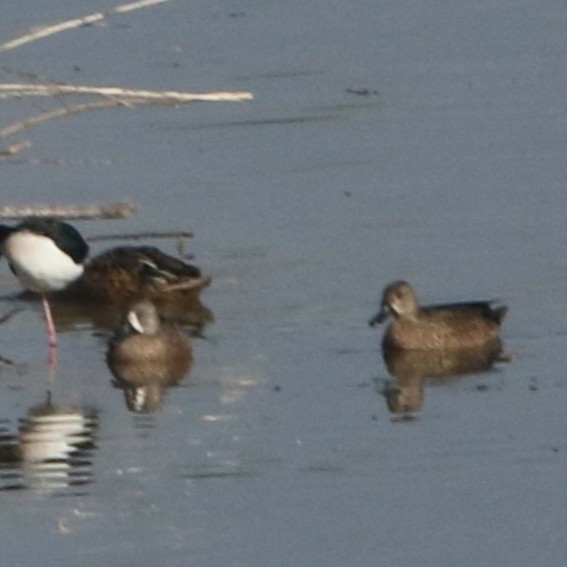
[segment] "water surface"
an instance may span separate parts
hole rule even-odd
[[[104,361],[109,330],[88,319],[70,320],[61,333],[58,374],[49,379],[39,303],[14,299],[19,286],[5,265],[0,272],[1,312],[20,306],[23,310],[3,326],[2,354],[16,363],[1,366],[0,422],[6,447],[3,469],[2,564],[85,565],[218,565],[393,566],[564,565],[565,376],[563,354],[566,345],[567,279],[564,257],[566,194],[565,7],[550,3],[400,3],[362,0],[352,3],[173,2],[63,34],[2,55],[0,78],[14,83],[30,72],[42,80],[184,90],[251,90],[255,102],[119,109],[83,114],[25,131],[31,150],[1,162],[3,202],[108,202],[128,197],[143,206],[139,214],[126,221],[76,223],[87,237],[114,232],[192,230],[195,260],[215,281],[202,297],[215,319],[193,343],[195,360],[189,377],[165,393],[163,410],[149,415],[130,412]],[[412,282],[424,303],[498,297],[511,307],[502,338],[514,355],[512,363],[446,381],[424,383],[422,407],[408,420],[390,412],[382,391],[389,376],[380,352],[381,333],[366,326],[385,284],[402,277]],[[73,415],[73,426],[60,427],[59,465],[67,466],[60,452],[75,442],[77,463],[69,464],[56,483],[42,483],[23,464],[21,444],[37,409],[47,405]],[[5,40],[32,26],[113,6],[87,1],[73,4],[5,5],[0,32]],[[0,109],[2,126],[50,106],[44,100],[3,100]],[[173,241],[151,242],[174,254]],[[109,244],[93,243],[94,253]]]

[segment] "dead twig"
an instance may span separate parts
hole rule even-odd
[[[9,320],[15,315],[24,310],[21,308],[14,308],[5,314],[0,317],[0,325],[3,324]],[[16,366],[16,364],[13,360],[6,357],[0,355],[0,362],[8,366]]]
[[[27,140],[19,143],[15,143],[10,145],[5,148],[0,150],[0,158],[11,157],[31,147],[31,142]]]
[[[176,249],[179,257],[187,259],[191,259],[194,258],[194,255],[185,252],[185,242],[186,240],[183,234],[178,234],[177,237]]]
[[[132,240],[151,239],[172,238],[176,239],[176,249],[178,256],[189,260],[195,256],[185,252],[185,242],[187,238],[191,238],[195,235],[191,232],[183,231],[170,231],[168,232],[146,232],[123,234],[100,235],[88,238],[90,242],[96,241],[119,240]]]
[[[165,238],[191,238],[195,235],[191,232],[181,231],[171,231],[167,232],[142,232],[138,233],[112,234],[100,235],[89,237],[89,241],[124,240],[158,239]]]
[[[111,87],[100,88],[94,87],[75,87],[68,85],[59,87],[65,90],[78,88],[83,89],[83,94],[98,94],[107,97],[105,101],[68,106],[45,112],[19,121],[0,129],[0,139],[14,134],[26,128],[40,124],[47,121],[87,111],[125,106],[131,106],[147,104],[182,104],[198,101],[240,101],[249,100],[253,97],[249,92],[218,92],[195,94],[172,91],[154,91],[123,89]],[[65,94],[54,90],[54,86],[44,85],[28,85],[42,88],[38,91],[33,92],[42,92],[42,96]],[[0,99],[5,87],[22,85],[0,85]],[[26,91],[10,91],[13,97],[19,92],[18,96],[27,96],[20,94]]]
[[[57,118],[95,109],[115,107],[120,105],[117,101],[104,101],[104,102],[85,104],[69,107],[60,108],[52,111],[45,112],[40,114],[14,123],[4,128],[0,129],[0,139],[16,133],[26,128]]]
[[[16,366],[16,364],[13,360],[0,355],[0,362],[8,366]]]
[[[21,308],[14,308],[7,313],[1,316],[0,317],[0,325],[5,323],[15,315],[24,310]]]
[[[4,52],[67,30],[73,29],[85,25],[91,25],[99,22],[115,14],[124,13],[138,9],[163,3],[171,0],[138,0],[130,3],[120,5],[105,12],[97,12],[68,20],[45,26],[38,27],[19,37],[0,45],[0,53]]]
[[[16,83],[0,84],[0,98],[37,96],[94,95],[102,96],[109,100],[101,102],[77,105],[49,111],[12,124],[0,130],[0,138],[11,135],[25,128],[60,117],[96,109],[145,104],[180,104],[199,101],[238,101],[251,100],[254,96],[249,92],[226,92],[192,93],[173,91],[152,91],[140,89],[127,89],[119,87],[98,87],[79,85]],[[164,3],[171,0],[136,0],[115,7],[105,12],[98,12],[30,30],[28,33],[0,45],[0,53],[55,34],[70,29],[99,22],[115,14],[126,13],[142,8]],[[0,157],[13,154],[9,147],[6,152],[0,152]],[[23,145],[17,150],[26,149]]]
[[[181,104],[189,102],[240,102],[254,99],[252,93],[245,91],[219,91],[200,93],[194,93],[168,90],[158,91],[105,86],[101,87],[85,85],[55,84],[13,83],[0,83],[0,97],[8,98],[14,97],[51,96],[74,95],[98,95],[112,98],[124,104],[128,102],[132,104],[148,104],[152,102],[163,104]]]
[[[45,204],[31,205],[6,205],[0,206],[0,219],[9,219],[18,220],[29,216],[42,217],[55,217],[69,219],[120,219],[128,217],[138,210],[138,206],[129,201],[123,201],[115,203],[104,205],[89,204],[85,205],[49,205]]]

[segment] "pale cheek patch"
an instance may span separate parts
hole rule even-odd
[[[134,311],[130,311],[127,316],[127,318],[128,322],[135,331],[139,333],[143,334],[145,331],[137,315]]]

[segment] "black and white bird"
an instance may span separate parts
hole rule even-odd
[[[89,251],[89,247],[79,232],[69,224],[53,218],[30,218],[24,219],[19,225],[12,227],[0,224],[0,253],[6,257],[11,268],[24,288],[41,295],[50,349],[54,351],[57,342],[55,327],[46,293],[64,289],[83,274],[83,263]]]

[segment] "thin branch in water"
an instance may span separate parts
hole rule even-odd
[[[51,120],[87,111],[125,106],[130,106],[146,104],[182,104],[199,100],[218,101],[240,101],[252,99],[252,95],[246,92],[238,93],[204,93],[200,94],[178,93],[171,91],[158,92],[152,91],[136,91],[113,88],[98,89],[94,87],[87,87],[94,92],[98,90],[98,94],[104,94],[108,99],[103,101],[72,106],[67,106],[39,114],[14,123],[0,129],[0,139],[14,134],[26,128]],[[118,99],[116,94],[111,94],[110,91],[120,91],[130,93],[125,100]],[[152,96],[144,98],[139,93],[151,94]],[[0,84],[0,94],[7,85]],[[133,92],[137,97],[129,98]],[[61,93],[53,92],[51,94],[55,96]]]
[[[0,355],[0,362],[8,366],[16,366],[16,364],[13,360]]]
[[[45,204],[31,205],[6,205],[0,206],[0,219],[9,219],[16,220],[31,216],[40,217],[55,217],[67,219],[122,219],[130,216],[137,211],[138,206],[129,201],[123,201],[115,203],[104,205],[89,204],[85,205],[49,205]]]
[[[125,240],[155,239],[168,238],[191,238],[195,235],[191,232],[183,231],[170,231],[168,232],[149,232],[113,234],[100,235],[89,237],[89,241]]]
[[[12,144],[3,149],[0,149],[0,158],[4,158],[11,157],[17,154],[30,148],[32,143],[28,140],[24,140],[23,142],[17,143]]]
[[[9,320],[14,316],[24,310],[21,308],[14,308],[7,313],[1,316],[0,317],[0,325],[3,324]]]
[[[193,259],[195,255],[185,252],[185,247],[186,239],[183,234],[178,234],[177,239],[176,248],[178,256],[185,259]]]
[[[129,12],[137,9],[164,3],[171,0],[139,0],[137,1],[117,6],[106,12],[97,12],[68,20],[45,26],[37,27],[31,30],[27,33],[19,37],[0,45],[0,53],[4,52],[67,30],[74,29],[84,25],[91,25],[101,21],[115,14]]]
[[[191,232],[181,231],[170,231],[168,232],[146,232],[123,234],[100,235],[91,237],[88,238],[89,242],[97,241],[118,240],[132,240],[151,239],[172,238],[176,239],[176,250],[179,257],[187,259],[192,259],[195,255],[185,252],[185,243],[186,239],[191,238],[195,235]]]
[[[14,308],[5,314],[0,317],[0,325],[5,323],[11,319],[11,318],[24,310],[21,308]],[[16,366],[16,364],[13,360],[6,357],[0,355],[0,363],[10,366]]]
[[[236,102],[252,100],[254,96],[248,91],[220,91],[200,93],[194,93],[168,90],[158,91],[143,89],[134,89],[118,87],[100,87],[85,85],[55,84],[13,83],[0,83],[0,97],[16,97],[78,95],[98,95],[112,98],[123,103],[128,101],[132,104],[148,104],[152,102],[163,104],[181,104],[189,102]]]
[[[106,101],[95,103],[78,105],[73,107],[67,107],[61,108],[51,111],[45,112],[11,124],[0,130],[0,138],[4,138],[20,131],[26,128],[57,118],[75,114],[86,111],[95,109],[115,107],[121,105],[116,101]]]

